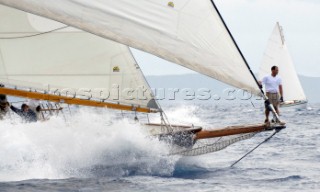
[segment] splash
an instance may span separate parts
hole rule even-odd
[[[46,122],[29,124],[12,123],[9,119],[0,123],[0,181],[13,181],[29,179],[59,179],[75,177],[109,176],[114,177],[125,176],[134,174],[145,175],[171,175],[174,170],[174,165],[178,157],[167,156],[169,148],[165,143],[161,143],[155,138],[147,137],[147,133],[142,129],[140,125],[129,121],[128,119],[115,120],[115,115],[106,110],[99,110],[82,109],[69,119],[67,124],[62,117],[55,117]]]
[[[192,125],[192,124],[196,125],[200,125],[204,123],[198,116],[198,114],[197,114],[201,109],[199,106],[191,105],[188,106],[183,104],[179,106],[166,106],[166,108],[165,112],[169,119],[170,123],[175,124],[188,125]],[[152,119],[153,122],[157,122],[160,123],[160,119],[157,117]]]

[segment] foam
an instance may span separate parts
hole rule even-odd
[[[174,170],[174,166],[179,157],[167,156],[169,148],[165,143],[162,143],[155,138],[150,138],[140,125],[134,123],[127,119],[116,120],[115,115],[109,111],[84,108],[75,114],[70,118],[67,124],[62,117],[53,117],[48,121],[29,124],[23,124],[7,120],[0,123],[0,181],[13,181],[29,179],[61,179],[73,177],[112,176],[123,176],[132,174],[147,175],[171,175]]]

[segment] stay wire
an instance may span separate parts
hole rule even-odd
[[[231,165],[230,167],[232,167],[238,163],[242,160],[247,156],[250,154],[263,144],[267,142],[268,141],[278,133],[282,130],[280,128],[279,130],[275,130],[275,131],[272,135],[267,138],[262,142],[259,144],[254,148],[248,152],[243,156]]]

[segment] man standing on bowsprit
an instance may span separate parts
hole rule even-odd
[[[279,70],[280,69],[276,66],[273,66],[271,69],[271,75],[266,76],[262,79],[262,83],[265,87],[266,95],[269,99],[270,102],[273,106],[278,114],[279,114],[279,108],[280,102],[283,102],[283,93],[282,82],[281,77],[278,76]],[[268,123],[269,121],[269,114],[270,112],[266,105],[265,114],[266,116],[265,123]]]

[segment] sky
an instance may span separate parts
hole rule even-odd
[[[306,76],[320,77],[320,0],[214,0],[221,14],[253,71],[257,73],[269,38],[276,22],[280,22],[284,30],[286,42],[298,74]],[[184,68],[158,58],[154,56],[137,50],[132,50],[145,75],[165,75],[195,73],[194,72]]]

